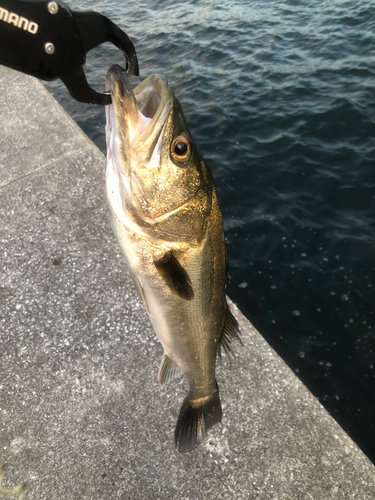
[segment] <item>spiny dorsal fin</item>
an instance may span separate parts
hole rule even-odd
[[[230,281],[229,266],[229,262],[227,246],[227,241],[225,237],[225,275],[226,279],[225,283],[225,287],[226,289]]]
[[[191,281],[186,271],[179,262],[172,252],[167,252],[164,256],[157,260],[153,261],[159,273],[162,277],[171,291],[182,299],[191,300],[194,298],[194,293],[192,288]]]
[[[182,374],[181,368],[177,365],[164,353],[163,356],[158,375],[158,381],[162,388],[171,381],[176,378]]]
[[[219,357],[221,357],[221,349],[223,348],[225,352],[228,357],[232,354],[232,350],[230,344],[233,339],[238,341],[243,346],[240,336],[240,332],[237,320],[235,318],[231,312],[229,307],[227,304],[227,309],[225,322],[221,337],[219,342],[218,351]]]

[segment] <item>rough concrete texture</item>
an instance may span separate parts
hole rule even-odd
[[[0,275],[0,408],[0,463],[7,463],[4,488],[27,482],[25,500],[179,499],[340,500],[346,499],[371,500],[375,499],[375,468],[238,310],[233,308],[242,329],[244,346],[236,348],[236,361],[219,363],[217,376],[221,391],[224,417],[198,449],[188,454],[180,455],[173,446],[173,432],[185,388],[182,380],[174,381],[166,390],[160,391],[156,379],[162,352],[133,286],[107,219],[104,192],[105,159],[37,81],[0,67],[1,106],[0,237],[1,260]]]
[[[13,72],[1,66],[0,71],[0,87],[3,91],[0,95],[1,123],[0,146],[0,187],[4,186],[13,181],[48,166],[52,162],[59,158],[66,157],[83,147],[88,147],[75,122],[61,118],[65,113],[58,106],[51,106],[51,96],[46,92],[42,92],[40,86],[30,85],[28,80],[21,73]],[[27,99],[19,99],[25,93],[29,95]],[[11,169],[9,164],[11,160]]]

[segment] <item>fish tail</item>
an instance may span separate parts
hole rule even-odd
[[[199,400],[193,400],[187,396],[184,401],[181,408],[175,431],[175,444],[179,452],[183,453],[188,452],[199,446],[206,435],[208,430],[216,424],[220,422],[222,418],[222,410],[219,395],[219,389],[216,381],[216,389],[210,397]]]

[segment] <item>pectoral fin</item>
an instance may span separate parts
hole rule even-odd
[[[158,375],[158,380],[159,384],[163,387],[171,381],[181,375],[182,371],[180,367],[173,362],[165,353],[163,356]]]
[[[228,357],[230,357],[232,350],[230,344],[233,339],[238,341],[242,345],[238,323],[237,321],[231,312],[227,304],[227,310],[225,322],[221,337],[219,342],[218,351],[219,357],[221,357],[221,349],[223,349]]]
[[[173,293],[186,300],[191,300],[194,298],[194,294],[190,279],[186,271],[171,251],[169,252],[159,259],[154,261],[155,266],[169,288]]]

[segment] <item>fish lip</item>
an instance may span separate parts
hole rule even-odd
[[[106,87],[111,93],[112,103],[109,107],[113,115],[117,132],[126,148],[138,156],[142,156],[143,164],[148,163],[151,159],[155,149],[160,150],[166,122],[173,105],[173,92],[166,79],[163,75],[151,75],[132,90],[125,69],[115,63],[108,69],[106,80]]]

